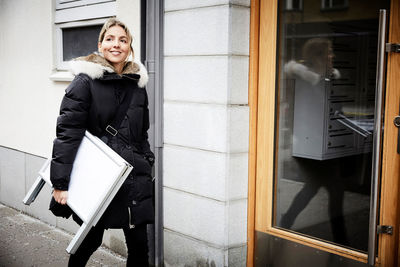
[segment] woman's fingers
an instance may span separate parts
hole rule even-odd
[[[67,203],[68,193],[68,191],[64,191],[55,189],[53,192],[53,196],[56,201],[57,202],[63,205]]]
[[[60,203],[63,205],[67,203],[67,198],[61,198]]]

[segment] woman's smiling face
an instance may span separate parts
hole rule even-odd
[[[129,55],[130,51],[130,41],[124,29],[120,26],[116,25],[109,28],[106,32],[102,41],[98,43],[98,50],[103,54],[104,58],[108,60],[114,67],[117,73],[121,73],[124,66],[125,61]]]

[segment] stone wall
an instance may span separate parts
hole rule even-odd
[[[249,126],[248,85],[250,1],[215,0],[203,1],[187,1],[165,0],[164,55],[164,208],[164,256],[166,266],[246,266],[247,221],[248,145]]]

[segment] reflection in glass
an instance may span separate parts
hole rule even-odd
[[[372,146],[374,116],[378,21],[379,8],[389,8],[389,1],[370,1],[367,7],[358,1],[333,1],[345,3],[343,8],[330,11],[321,10],[321,1],[304,0],[302,11],[289,11],[283,6],[280,13],[279,41],[279,73],[276,133],[276,153],[274,225],[286,229],[367,252],[370,194]]]

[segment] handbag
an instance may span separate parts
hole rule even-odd
[[[61,204],[56,201],[55,201],[54,197],[52,197],[49,205],[49,209],[54,215],[58,217],[62,217],[68,219],[73,213],[72,209],[67,205],[65,204],[66,205]]]
[[[153,198],[147,198],[141,201],[131,201],[133,202],[129,205],[130,213],[130,221],[131,221],[133,225],[149,224],[153,224],[155,220],[154,203]]]
[[[155,219],[154,202],[154,181],[152,178],[138,175],[140,176],[136,176],[133,182],[129,184],[129,188],[130,194],[140,184],[145,187],[142,188],[145,192],[146,197],[135,200],[130,196],[128,196],[129,200],[128,211],[129,209],[129,220],[130,224],[137,225],[146,224],[150,224],[154,223]],[[125,98],[112,122],[106,127],[104,135],[101,139],[106,143],[113,137],[118,134],[118,130],[125,116],[128,106],[131,100],[131,95],[128,94]],[[136,150],[134,146],[131,145],[125,136],[119,135],[120,139],[126,144],[126,146],[133,150]],[[137,159],[134,156],[134,161],[143,160],[148,164],[151,169],[152,163],[147,158]],[[134,172],[140,174],[144,170],[139,169],[135,169]],[[124,101],[128,98],[130,101]],[[132,93],[131,89],[129,93]],[[142,164],[138,164],[139,166]]]

